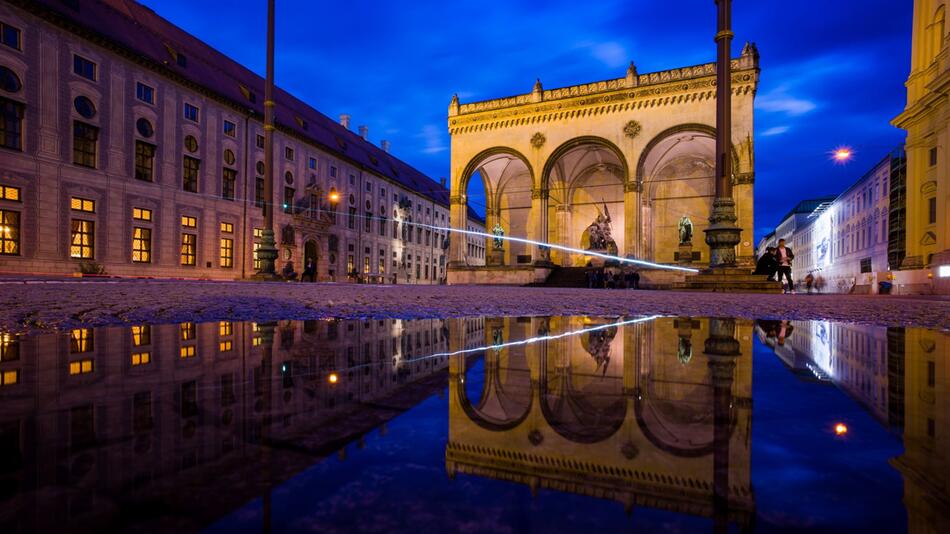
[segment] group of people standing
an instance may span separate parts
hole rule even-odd
[[[605,268],[593,268],[589,267],[585,272],[587,279],[587,288],[594,288],[619,289],[639,289],[640,274],[633,269],[623,270],[619,268],[603,267]]]
[[[777,247],[768,247],[765,253],[757,260],[756,267],[754,274],[767,275],[769,280],[776,280],[780,282],[784,282],[785,288],[785,293],[795,293],[794,282],[792,278],[791,269],[792,262],[794,255],[791,249],[785,245],[785,239],[780,239]]]

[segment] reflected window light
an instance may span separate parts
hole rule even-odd
[[[13,370],[6,370],[0,373],[0,386],[6,386],[15,385],[19,383],[20,379],[20,371],[17,369]]]
[[[219,323],[219,336],[224,337],[231,336],[233,333],[233,323],[229,321],[224,321]]]
[[[94,341],[92,329],[88,328],[83,328],[79,329],[72,329],[70,336],[70,353],[78,353],[91,352],[94,347]]]
[[[150,338],[151,330],[150,325],[131,326],[132,341],[134,346],[142,346],[151,344]]]
[[[196,347],[192,345],[181,346],[180,353],[180,358],[191,358],[196,356]]]
[[[131,362],[132,366],[136,366],[148,364],[151,362],[151,357],[150,352],[140,352],[131,354]]]
[[[232,350],[233,346],[233,345],[232,341],[228,340],[224,341],[221,341],[219,345],[219,351],[222,352],[228,352]]]
[[[188,322],[184,323],[181,323],[180,327],[181,335],[181,340],[186,341],[195,339],[196,335],[196,328],[194,322]]]
[[[10,333],[0,332],[0,362],[6,362],[19,360],[19,344],[16,337]]]

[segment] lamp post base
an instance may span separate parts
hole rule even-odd
[[[251,280],[268,281],[279,281],[283,279],[276,273],[275,266],[278,254],[274,237],[274,233],[272,229],[264,229],[262,233],[262,238],[260,246],[257,250],[257,258],[260,263],[260,270],[251,276]]]

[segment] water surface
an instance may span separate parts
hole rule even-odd
[[[776,530],[804,528],[887,531],[946,531],[950,515],[948,443],[948,333],[921,329],[873,327],[814,321],[758,321],[681,317],[502,317],[469,319],[284,321],[271,323],[214,322],[110,327],[26,336],[0,334],[0,529],[4,532],[116,530],[153,531],[475,531],[706,530]]]

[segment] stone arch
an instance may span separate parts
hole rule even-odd
[[[458,375],[457,392],[459,405],[471,421],[480,427],[492,431],[501,431],[510,430],[517,427],[528,418],[532,411],[535,396],[534,392],[535,384],[529,380],[529,388],[523,395],[521,400],[507,393],[497,368],[485,362],[485,369],[486,375],[478,405],[474,405],[468,396],[464,383],[465,372]]]
[[[707,134],[715,140],[716,134],[716,129],[712,126],[700,123],[684,123],[669,128],[660,132],[651,139],[643,149],[638,160],[635,179],[638,184],[642,185],[644,180],[644,169],[647,157],[662,141],[671,136],[688,131],[695,131]],[[733,163],[733,169],[734,175],[737,171],[739,160],[738,154],[734,142],[732,147]]]
[[[598,145],[605,148],[614,153],[621,165],[623,171],[622,182],[625,183],[629,180],[629,166],[626,158],[618,146],[605,138],[597,136],[580,136],[571,139],[563,143],[554,150],[548,157],[543,168],[540,187],[544,191],[550,191],[550,177],[555,165],[559,159],[572,150],[578,147],[586,145]]]
[[[468,161],[463,170],[459,180],[459,192],[464,195],[468,189],[469,182],[473,174],[488,160],[493,156],[505,155],[514,157],[520,160],[525,166],[533,184],[534,180],[534,171],[528,159],[519,151],[513,148],[501,146],[496,146],[481,151]],[[486,194],[486,199],[493,199],[496,192],[491,187],[490,181],[483,177],[483,182]]]

